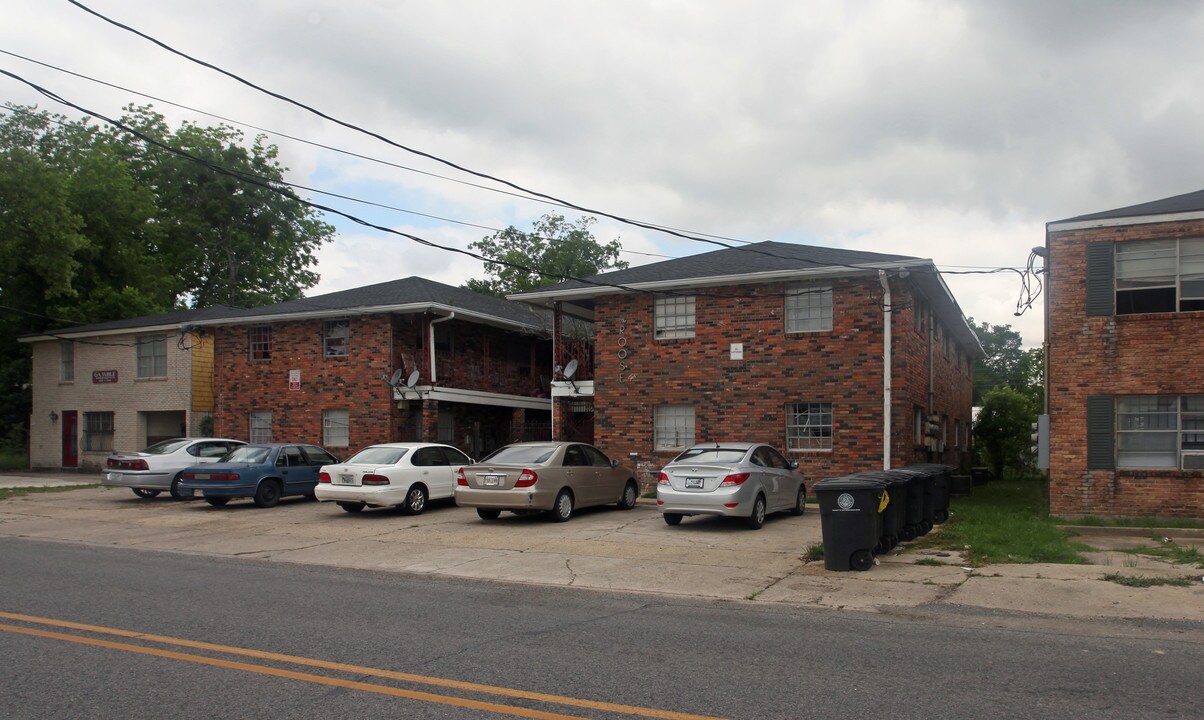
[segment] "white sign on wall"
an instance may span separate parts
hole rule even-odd
[[[299,369],[289,370],[289,391],[295,391],[300,390],[301,378],[301,374]]]
[[[744,348],[743,343],[730,343],[730,360],[742,360],[744,357]]]

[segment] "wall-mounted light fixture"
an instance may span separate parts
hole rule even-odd
[[[55,411],[51,410],[49,413],[49,418],[52,423],[57,422],[59,416]]]

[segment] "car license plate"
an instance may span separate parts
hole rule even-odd
[[[703,478],[686,478],[685,483],[685,488],[696,488],[700,489],[704,487],[704,483]]]
[[[338,475],[339,484],[350,485],[354,484],[354,476],[347,474]]]
[[[482,478],[484,485],[489,486],[498,486],[500,482],[502,476],[492,475],[487,475]]]
[[[107,475],[107,480],[111,482],[119,482],[121,479],[121,473],[113,472],[108,472]]]

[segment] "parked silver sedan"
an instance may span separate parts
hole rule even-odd
[[[475,465],[459,468],[454,496],[458,506],[475,507],[481,519],[494,520],[504,511],[519,513],[542,511],[553,521],[562,522],[568,520],[576,508],[614,503],[621,509],[632,509],[638,500],[638,487],[631,469],[611,460],[597,448],[581,443],[548,441],[512,444],[501,448]]]
[[[205,463],[216,463],[232,449],[246,444],[242,441],[223,438],[179,438],[158,442],[138,452],[115,452],[107,458],[105,471],[102,475],[102,484],[106,486],[130,488],[138,496],[145,499],[152,498],[167,490],[173,498],[191,497],[191,493],[182,493],[179,489],[182,471],[188,467]]]
[[[680,524],[684,516],[694,515],[743,516],[751,529],[760,529],[768,512],[787,511],[800,516],[805,510],[806,490],[803,476],[796,471],[799,463],[788,460],[774,448],[764,444],[728,442],[696,445],[684,451],[662,469],[658,478],[657,505],[666,523],[672,526]]]

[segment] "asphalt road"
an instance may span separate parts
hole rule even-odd
[[[903,617],[455,580],[22,540],[0,540],[0,716],[8,718],[430,718],[661,718],[968,717],[1196,718],[1204,704],[1204,640],[1195,624],[1111,625],[950,611]]]

